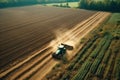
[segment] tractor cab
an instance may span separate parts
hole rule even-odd
[[[57,48],[56,53],[55,51],[52,55],[52,57],[57,59],[61,59],[62,56],[66,53],[66,49],[64,45],[62,44],[61,43],[58,47],[58,50]]]

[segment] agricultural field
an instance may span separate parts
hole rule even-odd
[[[74,59],[66,64],[66,65],[61,64],[57,64],[53,69],[45,78],[45,80],[67,80],[65,79],[72,80],[120,80],[120,13],[113,13],[101,26],[91,31],[90,34],[85,37],[84,38],[84,42],[85,46],[83,46]],[[54,75],[58,73],[59,71],[59,75]],[[83,44],[83,41],[80,43]]]
[[[106,32],[105,34],[105,29],[103,28],[109,28],[107,27],[98,27],[103,24],[105,24],[102,22],[105,22],[111,14],[111,13],[106,12],[92,11],[79,9],[72,9],[53,7],[44,6],[38,5],[34,5],[36,6],[17,7],[2,9],[0,9],[0,79],[3,80],[47,80],[45,79],[57,80],[67,78],[72,79],[76,79],[76,77],[80,75],[82,79],[90,77],[91,78],[93,78],[93,74],[92,76],[89,69],[91,66],[97,65],[95,69],[97,70],[97,66],[101,65],[100,70],[101,68],[102,67],[107,66],[108,74],[110,69],[111,72],[111,66],[108,66],[104,64],[102,66],[103,59],[105,55],[103,54],[107,51],[107,55],[109,55],[108,47],[111,46],[110,50],[113,47],[110,43],[112,43],[113,39],[117,39],[119,35],[119,32],[113,31],[113,34]],[[67,54],[63,56],[62,60],[58,60],[54,59],[51,55],[55,52],[57,47],[60,43],[65,43],[74,46],[74,49],[71,51],[67,51]],[[100,28],[101,33],[97,34],[98,30],[91,32],[95,35],[88,36],[93,38],[89,39],[82,38],[84,37],[91,31],[96,28]],[[110,59],[110,60],[109,64],[113,63],[116,67],[119,66],[116,61],[119,55],[115,55],[115,57],[113,53],[113,55]],[[48,77],[49,73],[53,70],[57,70],[57,71],[49,76]],[[85,65],[87,65],[86,69],[87,71],[83,71]],[[113,71],[117,71],[118,70],[113,70],[117,68],[113,67],[112,68],[112,72]],[[119,29],[119,25],[118,23],[115,29]],[[60,65],[64,65],[61,67],[64,67],[62,71]],[[112,45],[116,45],[117,48],[118,41],[117,43]],[[105,75],[112,77],[106,73]],[[81,75],[82,70],[84,73]],[[60,75],[64,73],[66,75]],[[85,77],[86,73],[88,76]],[[98,52],[101,50],[103,52]],[[115,58],[116,60],[111,60]],[[94,62],[94,65],[93,64],[92,62]],[[119,71],[118,74],[116,75],[119,75]],[[86,45],[86,47],[83,46]],[[106,57],[109,59],[107,56]],[[100,59],[95,59],[98,58]]]

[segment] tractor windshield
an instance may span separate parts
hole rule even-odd
[[[59,48],[56,52],[56,54],[59,54],[60,52]]]

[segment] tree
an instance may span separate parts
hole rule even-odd
[[[108,11],[117,12],[115,11],[120,12],[120,6],[119,8],[120,4],[120,1],[116,0],[111,0],[97,1],[97,2],[93,0],[80,0],[80,2],[79,7],[82,8],[96,10],[101,10],[105,11],[103,10]]]

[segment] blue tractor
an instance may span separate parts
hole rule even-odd
[[[62,44],[61,43],[58,47],[58,48],[55,53],[52,54],[52,57],[57,59],[61,59],[62,56],[66,53],[66,49],[64,45]]]
[[[66,48],[68,50],[73,50],[73,46],[72,46],[65,44],[61,43],[58,47],[58,50],[57,48],[56,53],[55,51],[52,55],[52,57],[57,59],[61,59],[66,52]]]

